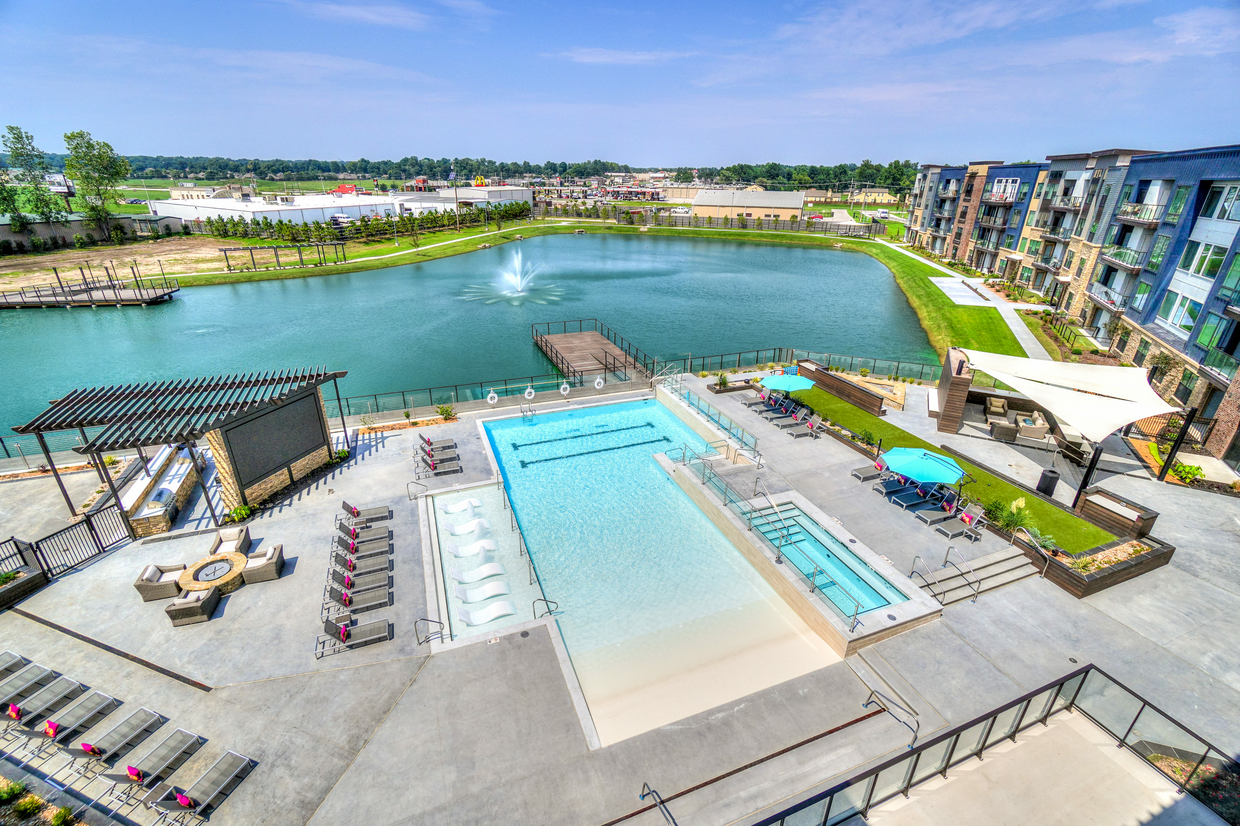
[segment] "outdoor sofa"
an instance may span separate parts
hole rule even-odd
[[[183,592],[166,606],[165,610],[174,627],[189,625],[208,621],[218,604],[220,597],[219,589],[213,586],[206,590],[190,592]]]
[[[180,593],[180,587],[178,583],[179,576],[187,567],[183,564],[176,565],[149,565],[145,567],[134,584],[135,589],[139,592],[144,602],[174,598]]]
[[[1035,411],[1030,417],[1023,414],[1017,414],[1016,424],[1019,436],[1032,439],[1045,439],[1049,430],[1049,425],[1041,411]]]
[[[280,577],[284,564],[283,548],[282,544],[277,544],[249,555],[242,573],[244,584],[275,580]]]
[[[996,422],[1008,423],[1008,408],[1006,399],[991,397],[987,397],[985,403],[985,413],[988,424]]]
[[[209,551],[209,555],[231,552],[246,554],[250,548],[251,542],[248,525],[222,529],[217,532]]]

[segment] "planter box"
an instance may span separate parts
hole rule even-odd
[[[28,566],[24,566],[16,570],[19,574],[18,578],[0,587],[0,610],[6,609],[16,604],[48,583],[46,576],[39,569]]]
[[[1175,551],[1175,547],[1152,537],[1146,536],[1139,541],[1151,547],[1149,551],[1087,574],[1082,574],[1069,567],[1070,557],[1048,557],[1042,550],[1034,548],[1023,540],[1017,539],[1016,544],[1039,569],[1045,566],[1046,578],[1079,599],[1089,596],[1168,564]],[[1089,556],[1132,541],[1129,536],[1091,549],[1083,555]]]
[[[1078,503],[1075,511],[1077,515],[1089,522],[1119,537],[1143,538],[1148,535],[1158,517],[1159,513],[1131,500],[1100,488],[1094,485],[1086,490]]]
[[[715,394],[723,394],[743,391],[747,390],[756,389],[758,385],[748,383],[747,381],[742,381],[738,380],[737,382],[730,382],[725,388],[719,388],[717,384],[712,383],[707,386],[710,391]]]

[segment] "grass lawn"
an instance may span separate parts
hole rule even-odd
[[[1058,545],[1070,553],[1078,553],[1114,539],[1112,535],[962,460],[957,461],[976,481],[965,485],[964,492],[986,503],[997,500],[1007,506],[1016,499],[1024,498],[1034,526],[1045,536],[1051,536]],[[935,446],[818,388],[792,394],[797,399],[813,408],[819,414],[855,432],[868,431],[882,440],[883,448],[900,447],[920,448],[938,452]]]
[[[1051,339],[1043,330],[1040,316],[1030,316],[1020,312],[1020,316],[1026,325],[1039,341],[1053,360],[1061,362],[1062,358],[1058,344]]]

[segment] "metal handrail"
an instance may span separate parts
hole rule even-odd
[[[407,492],[409,501],[413,501],[415,497],[412,490],[411,486],[416,485],[422,488],[424,493],[429,491],[428,486],[423,483],[416,481],[409,481],[407,484]]]
[[[537,619],[553,615],[555,611],[559,610],[558,602],[552,601],[545,598],[539,598],[532,601],[532,612]],[[540,602],[544,603],[545,611],[541,616],[536,612],[536,605]]]
[[[913,737],[907,746],[908,750],[914,748],[919,735],[920,723],[919,717],[915,713],[911,712],[915,726],[910,724],[893,713],[884,700],[890,700],[876,689],[872,688],[866,700],[863,704],[863,708],[867,708],[872,702],[877,704],[891,716],[911,731],[913,732]],[[903,710],[903,706],[896,705]]]
[[[934,584],[945,594],[945,590],[939,582],[937,577],[929,567],[927,562],[919,555],[915,555],[909,575],[910,579],[915,574],[923,579],[930,588],[932,595],[938,598],[939,594],[934,594],[934,588],[930,586],[930,583],[925,576],[916,570],[917,561],[921,561]]]
[[[663,816],[666,823],[670,826],[679,826],[671,814],[661,796],[657,791],[650,787],[648,783],[643,783],[642,791],[639,795],[639,800],[645,801],[646,797],[652,797],[655,802],[654,806]]]
[[[974,596],[972,602],[975,604],[980,595],[980,579],[959,551],[953,546],[949,546],[945,556],[944,562],[942,567],[946,567],[949,563],[949,557],[951,552],[955,551],[960,559],[964,564],[970,574],[972,574],[977,581],[976,583],[970,583],[968,578],[956,563],[951,563],[960,573],[965,582],[974,592]]]
[[[444,623],[427,618],[419,618],[414,625],[415,637],[417,640],[416,644],[421,645],[427,643],[433,638],[437,638],[443,642],[444,627]],[[427,633],[424,638],[418,635],[418,623],[425,622],[428,624],[427,629]],[[439,626],[439,631],[430,631],[430,624]]]

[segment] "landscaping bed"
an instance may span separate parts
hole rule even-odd
[[[1084,598],[1168,564],[1176,548],[1149,535],[1138,540],[1125,538],[1106,543],[1079,553],[1068,555],[1036,548],[1020,537],[1013,542],[1022,549],[1027,557],[1039,567],[1044,567],[1046,578],[1079,599]]]
[[[1212,760],[1204,761],[1198,768],[1196,762],[1156,753],[1146,758],[1165,774],[1181,784],[1193,773],[1184,788],[1192,795],[1212,810],[1227,823],[1233,826],[1240,826],[1240,777],[1235,766],[1219,766]]]
[[[51,824],[51,826],[67,826],[80,822],[71,815],[72,811],[68,806],[58,808],[32,793],[27,792],[25,784],[0,780],[0,826],[11,826],[15,824]]]
[[[48,580],[44,572],[29,566],[24,566],[14,571],[0,574],[0,610],[8,608],[24,599],[47,584]],[[22,554],[28,559],[28,555]]]
[[[1226,496],[1240,498],[1240,481],[1229,484],[1208,480],[1195,475],[1195,466],[1191,465],[1191,454],[1185,444],[1178,453],[1176,467],[1171,470],[1164,481],[1168,483]],[[1163,454],[1169,450],[1170,444],[1130,437],[1125,441],[1152,474],[1157,475],[1163,466]],[[1187,462],[1180,457],[1189,458]],[[1187,470],[1178,470],[1187,466]]]

